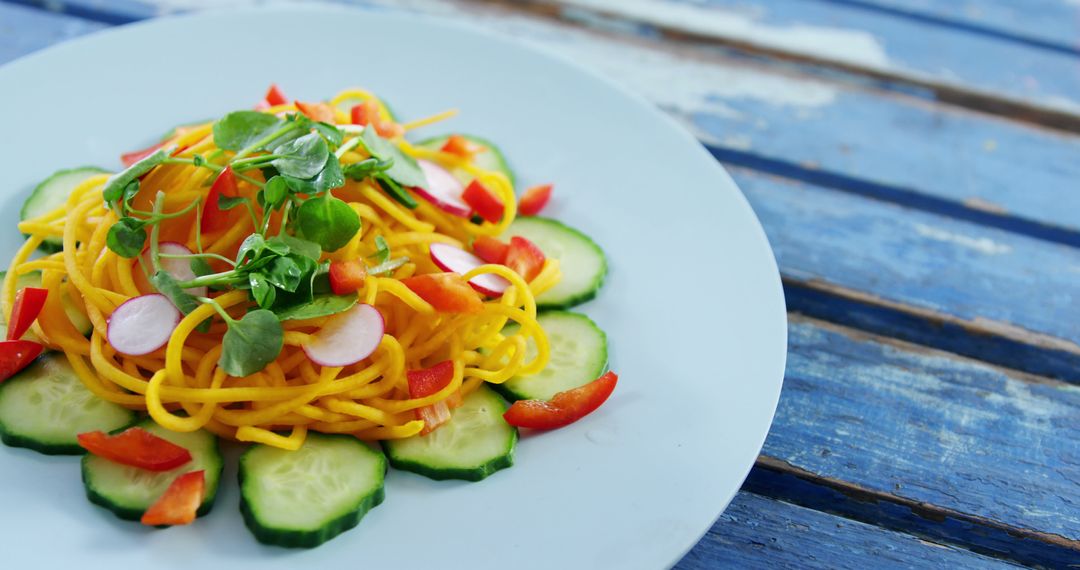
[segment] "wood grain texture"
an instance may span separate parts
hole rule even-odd
[[[79,36],[103,28],[102,24],[61,14],[57,14],[10,4],[0,3],[0,64],[64,40]]]
[[[944,26],[960,31],[997,34],[1004,39],[1050,48],[1064,48],[1069,51],[1080,50],[1080,3],[1067,0],[855,0],[859,3],[937,20]]]
[[[753,491],[786,498],[920,534],[1031,563],[1053,565],[1080,555],[1080,388],[997,368],[987,364],[797,317],[790,323],[788,371],[774,423],[762,453],[769,461],[755,469],[747,485]]]
[[[1054,105],[1080,105],[1080,77],[1075,73],[1076,63],[1071,54],[1064,54],[974,34],[965,34],[884,13],[858,9],[840,3],[799,0],[772,0],[766,3],[749,0],[558,0],[560,4],[601,10],[647,23],[682,29],[697,34],[730,37],[792,52],[870,69],[893,71],[973,86],[984,90]]]
[[[871,561],[876,566],[948,570],[959,568],[1017,568],[1012,563],[980,555],[955,547],[928,542],[909,535],[846,519],[746,492],[740,492],[706,536],[675,568],[679,570],[690,570],[724,568],[784,568],[850,570],[864,570]]]

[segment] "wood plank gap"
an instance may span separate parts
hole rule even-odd
[[[788,310],[823,320],[965,356],[1011,369],[1057,379],[1072,384],[1080,384],[1080,345],[1063,339],[1031,331],[1006,323],[977,318],[969,320],[883,299],[872,294],[853,290],[816,279],[803,280],[786,274],[782,276]]]
[[[103,3],[100,7],[88,5],[63,3],[58,5],[47,0],[0,0],[1,2],[33,8],[53,13],[59,13],[111,25],[122,25],[142,20],[153,15],[149,10],[144,14],[137,15],[113,9],[112,5]],[[137,6],[133,3],[126,3],[124,5]]]
[[[1080,542],[1057,535],[1010,526],[982,517],[945,508],[866,488],[847,482],[817,475],[773,457],[760,456],[743,486],[742,490],[885,528],[904,532],[933,541],[958,546],[974,552],[1041,568],[1071,568],[1080,557]]]
[[[609,11],[557,5],[548,0],[466,0],[470,2],[501,5],[517,10],[586,27],[585,19],[605,18],[648,31],[648,35],[666,41],[730,48],[767,57],[782,62],[792,62],[850,74],[885,84],[895,84],[900,92],[923,91],[939,102],[1070,133],[1080,133],[1080,114],[1052,106],[1001,95],[988,91],[936,80],[917,74],[894,70],[885,70],[850,62],[815,56],[732,37],[688,31],[671,26],[637,20],[627,21],[623,16]]]
[[[849,176],[839,172],[825,170],[729,147],[706,143],[705,146],[713,156],[722,162],[778,176],[901,205],[912,208],[1000,229],[1043,240],[1080,248],[1080,230],[1066,228],[945,199],[912,189]]]

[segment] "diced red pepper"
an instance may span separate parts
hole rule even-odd
[[[205,474],[203,470],[183,474],[177,477],[160,497],[149,508],[142,516],[141,523],[149,526],[184,525],[192,523],[197,516],[197,512],[205,497]]]
[[[77,436],[79,445],[91,453],[114,462],[157,472],[166,471],[177,468],[191,461],[192,457],[188,450],[137,426],[115,435],[109,435],[99,431],[82,433]]]
[[[271,84],[266,93],[264,100],[271,106],[275,106],[287,104],[288,100],[279,87],[275,84]]]
[[[48,295],[48,290],[34,287],[25,287],[17,292],[14,301],[11,317],[7,332],[7,340],[16,340],[22,337],[39,315],[44,305]]]
[[[43,346],[36,342],[25,340],[8,340],[0,342],[0,382],[3,382],[31,364],[42,352]]]
[[[440,150],[444,152],[458,156],[462,158],[471,160],[477,152],[482,149],[461,135],[453,134],[448,137],[446,141],[442,146]]]
[[[235,197],[238,193],[236,180],[230,166],[221,171],[208,192],[206,201],[203,205],[201,227],[202,232],[213,232],[224,228],[228,221],[228,213],[220,209],[218,202],[221,196]]]
[[[332,108],[325,102],[307,103],[296,100],[295,104],[300,111],[309,118],[315,121],[323,122],[333,124],[335,123],[335,114]]]
[[[350,116],[353,124],[365,126],[373,122],[378,123],[380,119],[378,106],[374,100],[369,99],[352,107],[350,111]]]
[[[531,281],[540,273],[546,260],[545,255],[534,243],[525,238],[517,236],[511,238],[506,257],[505,265],[519,274],[527,281]]]
[[[618,376],[613,372],[609,371],[597,379],[581,387],[557,393],[551,400],[520,400],[511,405],[503,417],[510,424],[517,427],[536,429],[555,429],[572,423],[594,411],[608,399],[617,384]]]
[[[484,261],[488,263],[497,264],[505,264],[509,247],[508,244],[497,239],[486,236],[478,236],[473,243],[473,252]]]
[[[410,277],[402,280],[403,284],[435,308],[437,312],[456,313],[473,313],[480,312],[484,307],[478,293],[459,275],[454,273],[438,273]]]
[[[498,222],[502,217],[504,213],[505,207],[502,201],[492,192],[477,180],[473,180],[466,188],[462,195],[462,199],[479,215],[487,221],[494,223]]]
[[[446,360],[426,369],[410,370],[406,372],[410,397],[419,398],[430,396],[445,388],[452,381],[454,373],[454,361]]]
[[[164,146],[167,141],[163,141],[144,149],[128,152],[121,155],[120,160],[125,168],[129,167],[141,160],[152,154]]]
[[[356,292],[363,287],[366,279],[366,270],[364,264],[357,260],[351,260],[349,261],[335,261],[331,263],[329,270],[329,278],[331,288],[334,294],[340,295],[344,295]]]
[[[519,201],[518,206],[518,212],[522,215],[528,216],[537,215],[546,205],[550,199],[553,187],[551,183],[542,185],[534,186],[526,190]]]
[[[430,396],[445,388],[452,381],[454,373],[454,362],[447,360],[425,369],[406,371],[410,397],[415,398]],[[444,400],[415,410],[416,417],[424,421],[425,426],[420,435],[425,435],[451,419],[449,401]]]

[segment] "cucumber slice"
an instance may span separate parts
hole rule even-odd
[[[538,307],[544,310],[569,308],[594,298],[603,284],[607,271],[607,260],[601,248],[586,235],[555,220],[535,216],[516,218],[507,231],[505,236],[521,236],[533,242],[549,257],[560,260],[562,277],[558,284],[536,298]]]
[[[475,162],[477,166],[485,170],[502,172],[510,181],[512,185],[516,185],[514,172],[510,167],[504,155],[498,147],[488,140],[477,136],[459,133],[458,135],[486,150],[475,155]],[[438,150],[443,146],[450,135],[444,135],[420,141],[417,146],[434,150]]]
[[[139,520],[144,513],[165,491],[177,476],[188,472],[205,470],[205,497],[197,513],[200,517],[210,512],[215,499],[223,464],[216,436],[204,430],[185,433],[172,432],[158,425],[148,417],[137,425],[143,429],[187,449],[192,454],[192,461],[173,470],[162,472],[154,472],[121,464],[90,454],[84,456],[82,462],[82,477],[88,498],[91,502],[110,510],[120,518],[127,520]]]
[[[87,315],[80,306],[76,304],[69,294],[65,291],[61,300],[66,315],[76,329],[85,336],[89,336],[92,331],[93,326]],[[26,287],[41,287],[41,272],[35,271],[19,276],[16,282],[16,290]],[[0,313],[0,333],[6,334],[6,325],[3,321],[2,313]],[[6,276],[6,271],[0,271],[0,283]],[[26,338],[30,340],[36,340],[29,331]]]
[[[549,364],[536,375],[515,377],[500,385],[495,385],[496,389],[510,400],[527,399],[549,400],[557,393],[582,386],[598,378],[607,366],[607,342],[605,333],[587,316],[574,312],[542,312],[537,320],[547,334],[551,350]],[[526,362],[536,356],[535,344],[529,340],[526,350]],[[512,322],[503,333],[513,333],[519,326]]]
[[[286,547],[315,547],[356,526],[368,511],[383,502],[386,461],[382,454],[352,436],[309,433],[303,446],[298,451],[289,451],[262,445],[255,445],[245,452],[240,460],[241,510],[246,524],[259,542]]]
[[[517,430],[505,422],[502,416],[507,407],[504,401],[490,389],[482,386],[465,398],[462,406],[451,411],[451,421],[426,435],[418,435],[405,439],[384,441],[383,445],[392,466],[399,469],[410,471],[438,480],[451,479],[478,481],[501,469],[510,467],[513,463],[513,452],[518,436]]]
[[[94,167],[82,167],[71,169],[59,170],[47,178],[34,189],[24,203],[20,213],[20,221],[24,221],[41,216],[65,204],[72,190],[79,184],[91,176],[109,172],[100,168]],[[41,249],[52,251],[59,251],[62,247],[62,239],[58,237],[49,237],[42,243]]]
[[[47,454],[80,454],[84,451],[77,443],[77,434],[93,430],[109,431],[129,425],[134,421],[135,415],[130,410],[102,399],[91,393],[77,376],[63,353],[50,352],[43,355],[30,366],[0,385],[0,439],[9,446],[25,447]]]

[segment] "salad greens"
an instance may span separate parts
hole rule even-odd
[[[350,180],[371,180],[401,204],[413,209],[418,204],[404,188],[427,184],[418,162],[370,128],[346,133],[334,125],[314,121],[301,114],[275,115],[247,110],[229,113],[213,124],[212,133],[218,152],[186,158],[173,157],[174,148],[161,148],[108,180],[103,192],[106,205],[120,218],[108,231],[105,245],[119,256],[138,260],[150,283],[185,315],[209,303],[227,327],[219,364],[229,375],[246,376],[263,369],[278,356],[284,343],[281,321],[328,316],[348,310],[358,302],[355,295],[334,295],[329,291],[329,263],[321,260],[323,253],[341,249],[361,231],[361,218],[348,204],[330,193]],[[158,223],[196,211],[196,224],[211,212],[227,211],[242,206],[248,210],[255,229],[241,244],[234,259],[203,251],[200,239],[195,253],[167,255],[171,258],[188,258],[194,278],[181,280],[162,269]],[[131,204],[140,191],[140,178],[162,164],[182,164],[210,170],[212,182],[225,175],[257,187],[254,199],[211,191],[212,206],[198,199],[176,212],[163,212],[165,193],[157,192],[150,212],[135,209]],[[200,286],[217,291],[248,290],[251,306],[241,318],[234,318],[211,298],[189,293]],[[407,258],[392,259],[389,244],[378,235],[370,275],[388,274],[407,262]],[[342,168],[340,158],[354,148],[364,148],[371,157]],[[275,236],[270,234],[271,215],[277,215],[281,225]]]

